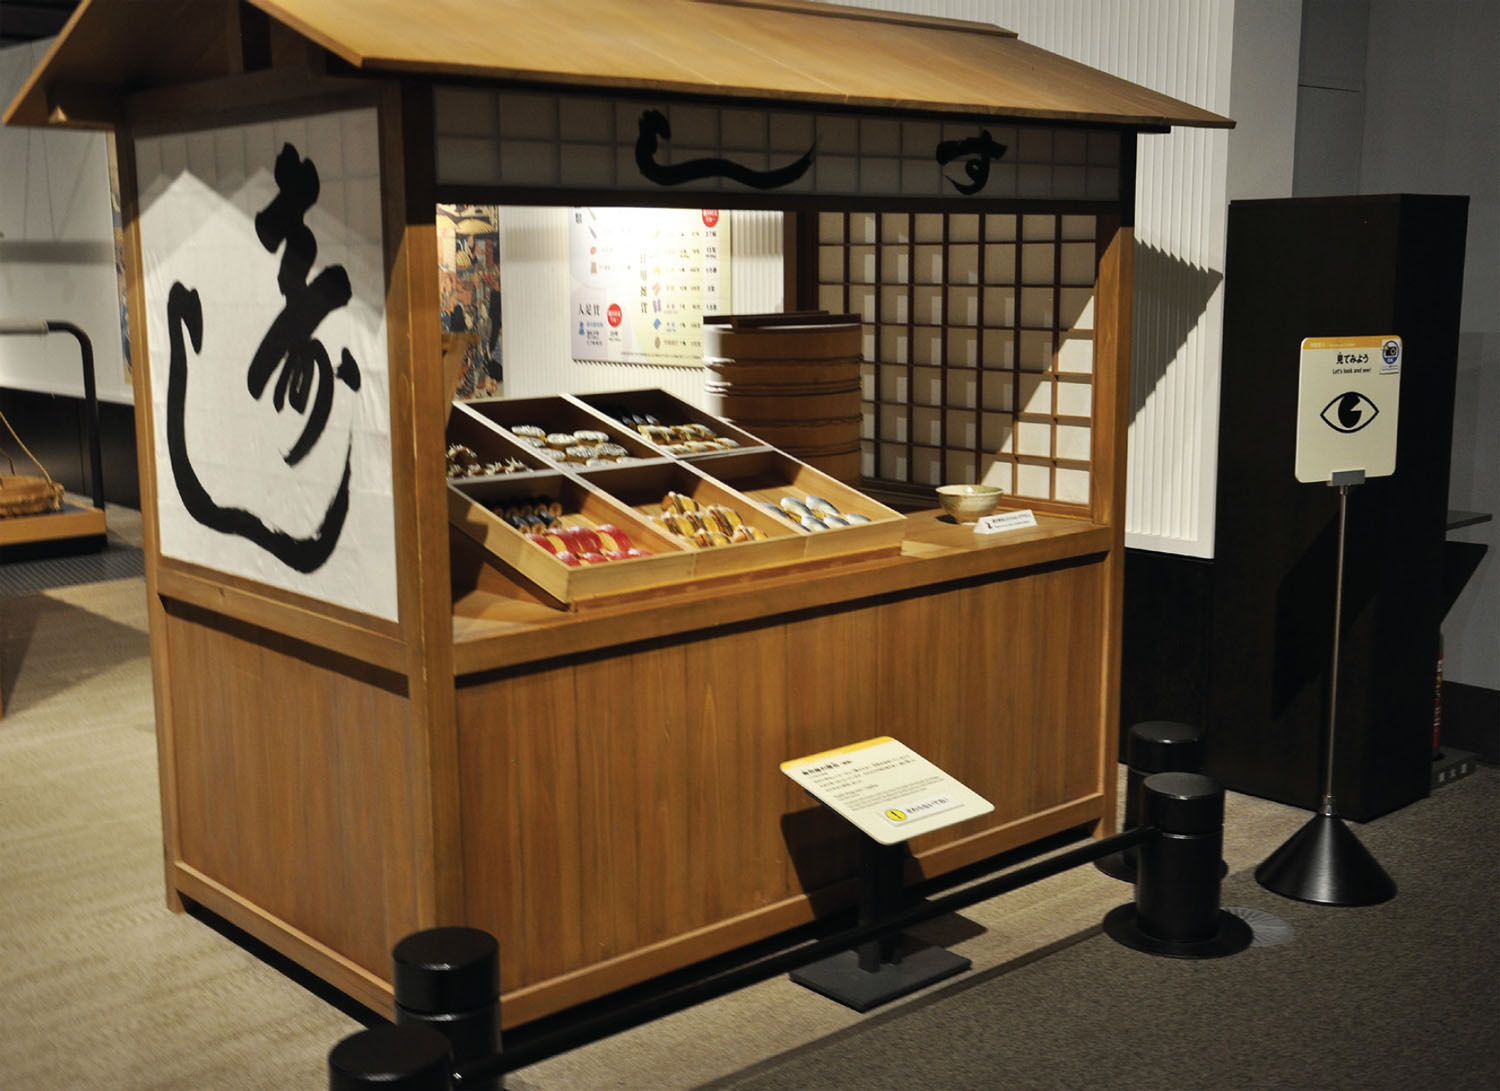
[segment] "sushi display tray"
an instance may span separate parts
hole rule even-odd
[[[455,404],[447,429],[449,524],[480,546],[495,563],[564,607],[694,580],[767,570],[844,555],[899,551],[906,519],[877,501],[661,390],[589,396],[483,400]],[[730,443],[710,449],[681,450],[676,437],[707,434]]]

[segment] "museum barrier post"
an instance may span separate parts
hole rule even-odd
[[[1141,810],[1143,801],[1142,784],[1149,775],[1167,772],[1200,773],[1203,765],[1203,745],[1201,731],[1194,725],[1171,721],[1154,720],[1135,723],[1128,731],[1126,761],[1127,766],[1123,829],[1132,829],[1144,823]],[[1131,848],[1103,857],[1094,864],[1104,874],[1122,881],[1135,883],[1139,850]]]
[[[400,940],[392,950],[395,1011],[397,1025],[424,1025],[439,1031],[450,1043],[455,1067],[496,1054],[500,1047],[499,991],[499,949],[497,940],[490,933],[472,927],[450,926],[419,931]],[[464,1084],[485,1091],[498,1091],[499,1078]]]
[[[1143,782],[1143,824],[1152,834],[1139,848],[1134,901],[1107,913],[1103,930],[1118,942],[1146,953],[1182,958],[1210,958],[1236,953],[1249,945],[1253,932],[1246,921],[1220,908],[1219,893],[1223,836],[1224,788],[1212,778],[1194,773],[1172,772],[1152,775]]]

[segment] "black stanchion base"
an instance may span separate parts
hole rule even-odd
[[[1339,817],[1319,813],[1256,868],[1255,877],[1260,885],[1273,892],[1292,899],[1319,904],[1349,907],[1374,905],[1392,899],[1397,891],[1396,884]]]
[[[1138,871],[1135,859],[1122,850],[1101,858],[1094,863],[1097,870],[1110,877],[1124,882],[1135,884]],[[1219,873],[1221,879],[1228,875],[1227,861],[1220,860]]]
[[[1253,930],[1246,921],[1224,910],[1218,912],[1217,930],[1214,936],[1200,941],[1182,942],[1165,940],[1142,931],[1139,926],[1137,908],[1133,902],[1112,909],[1105,917],[1102,925],[1105,933],[1120,944],[1145,953],[1183,959],[1202,959],[1228,956],[1248,948],[1253,938]]]
[[[1097,860],[1094,865],[1098,871],[1112,878],[1134,884],[1137,874],[1136,859],[1124,851],[1120,851],[1108,855]]]
[[[940,947],[926,947],[905,954],[899,963],[884,963],[874,973],[861,969],[857,950],[844,951],[789,973],[792,981],[861,1013],[964,971],[971,967],[971,960]]]
[[[383,1091],[450,1091],[453,1068],[451,1046],[442,1034],[428,1026],[382,1024],[350,1035],[335,1045],[328,1055],[329,1091],[367,1091],[374,1088]]]

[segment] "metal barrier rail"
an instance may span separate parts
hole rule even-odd
[[[1170,772],[1145,778],[1144,823],[1117,834],[1019,867],[959,891],[906,907],[884,918],[556,1030],[511,1049],[490,1049],[499,1044],[498,999],[492,1002],[493,1012],[475,1009],[493,1022],[492,1046],[475,1054],[472,1034],[465,1042],[433,1032],[449,1018],[431,998],[444,990],[441,976],[423,979],[421,1000],[403,994],[403,983],[418,979],[398,961],[396,977],[398,1017],[411,1007],[429,1014],[351,1035],[329,1052],[330,1091],[399,1086],[419,1091],[496,1088],[504,1075],[649,1021],[892,935],[905,927],[950,913],[1121,851],[1139,847],[1134,901],[1109,912],[1103,930],[1120,943],[1148,952],[1182,958],[1216,957],[1241,951],[1252,939],[1248,924],[1218,907],[1224,791],[1217,782],[1201,774]],[[447,965],[437,958],[433,967],[464,975],[468,993],[480,980],[492,980],[498,998],[498,947],[487,933],[459,928],[417,933],[398,944],[397,949],[425,935],[454,934],[462,949]],[[475,964],[475,937],[481,937],[495,964],[481,969]],[[452,1013],[455,1019],[472,1018],[472,1013]]]

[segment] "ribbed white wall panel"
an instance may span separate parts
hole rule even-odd
[[[1212,556],[1225,227],[1228,134],[1220,130],[1179,129],[1169,134],[1141,136],[1138,149],[1136,233],[1137,247],[1126,531],[1129,545],[1197,556]],[[1234,6],[1232,0],[856,0],[862,6],[994,23],[1014,31],[1025,41],[1218,113],[1229,115]]]
[[[505,394],[509,396],[540,396],[560,391],[577,393],[657,387],[698,405],[705,399],[702,368],[582,362],[572,359],[569,329],[570,299],[567,208],[555,207],[505,207],[500,216],[503,269]],[[739,312],[781,311],[783,302],[782,218],[779,212],[730,212],[730,309]]]

